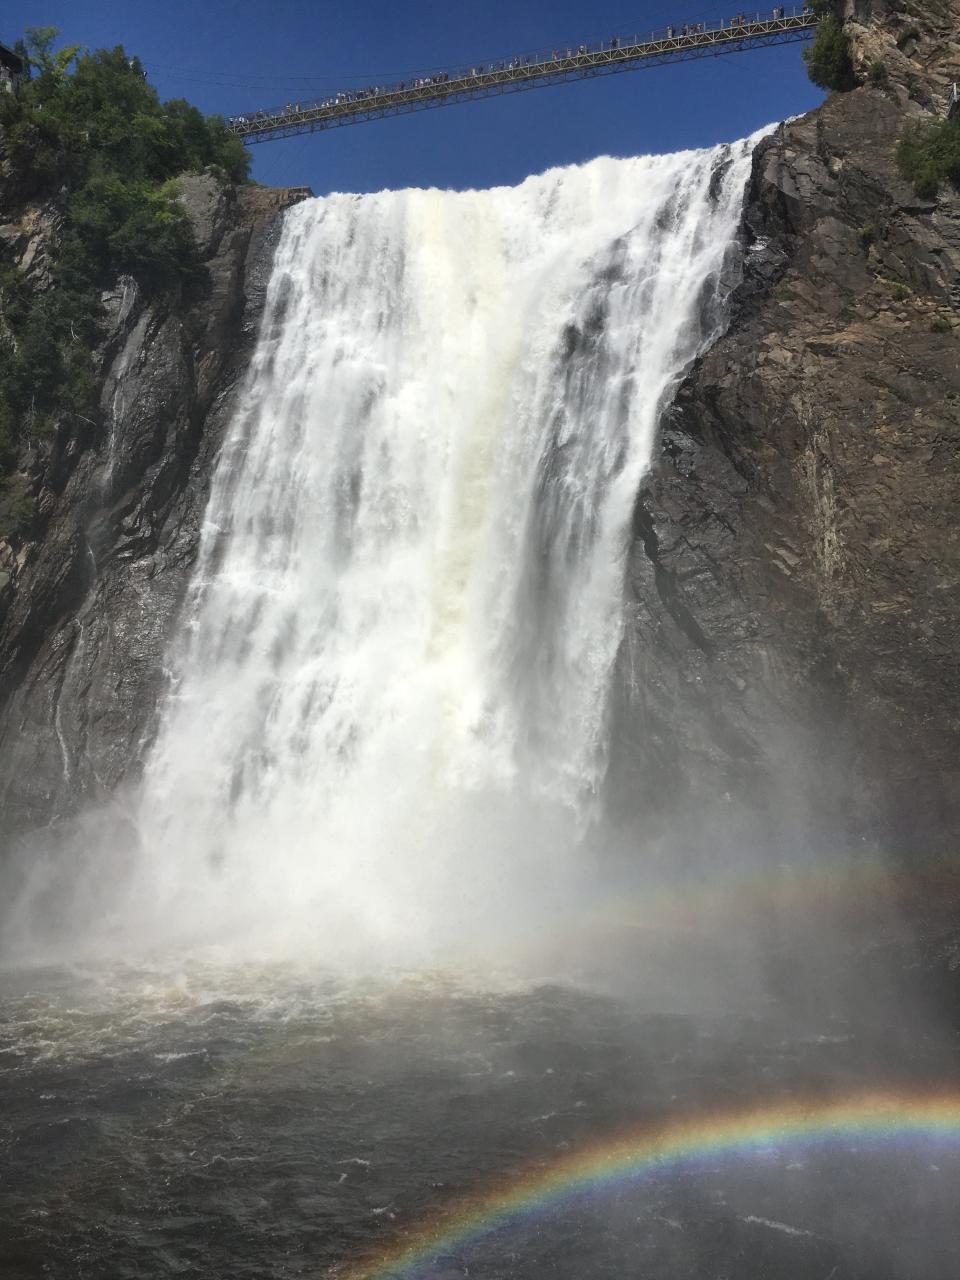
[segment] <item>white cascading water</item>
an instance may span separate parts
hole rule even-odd
[[[215,475],[174,672],[139,798],[139,863],[123,914],[132,937],[151,933],[150,919],[175,935],[251,940],[269,935],[335,952],[420,954],[464,942],[477,923],[485,933],[566,882],[605,773],[607,692],[621,636],[624,569],[632,510],[662,409],[680,375],[723,325],[724,286],[755,138],[731,147],[654,158],[604,159],[528,179],[517,188],[459,193],[417,190],[310,200],[286,213],[256,355]]]

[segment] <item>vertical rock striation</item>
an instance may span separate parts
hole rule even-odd
[[[882,61],[886,74],[782,128],[758,147],[744,220],[746,263],[729,330],[688,376],[663,427],[659,457],[639,497],[630,570],[633,622],[621,662],[625,691],[618,719],[618,792],[623,805],[651,805],[670,816],[691,793],[717,800],[745,792],[768,809],[773,828],[798,815],[908,853],[952,851],[960,799],[960,670],[960,531],[960,199],[953,188],[922,201],[896,171],[895,146],[909,121],[945,115],[950,84],[960,77],[960,4],[953,0],[898,5],[847,1],[842,7],[858,73]]]

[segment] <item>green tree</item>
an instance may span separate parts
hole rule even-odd
[[[243,144],[216,117],[208,119],[183,99],[162,103],[137,61],[120,48],[81,53],[77,45],[55,50],[56,28],[42,27],[27,31],[26,53],[34,73],[14,94],[0,94],[0,140],[6,163],[6,188],[15,202],[52,201],[62,218],[57,241],[49,243],[53,289],[38,292],[25,281],[12,261],[0,254],[0,481],[13,465],[23,440],[43,436],[66,416],[95,417],[96,385],[92,354],[98,339],[101,290],[123,273],[134,276],[146,296],[172,306],[195,299],[206,287],[206,277],[188,218],[177,197],[176,177],[184,172],[210,169],[224,181],[246,182],[249,161]],[[0,523],[5,510],[32,511],[32,503],[6,503],[0,491]]]
[[[907,128],[897,147],[897,162],[902,175],[911,182],[917,195],[926,199],[934,198],[944,183],[948,182],[960,189],[960,116],[950,119],[914,125]]]
[[[841,23],[834,14],[828,12],[820,21],[813,42],[803,53],[809,77],[813,83],[826,90],[846,91],[855,87],[856,82],[846,40]]]
[[[70,66],[80,49],[80,45],[68,46],[58,51],[54,51],[53,46],[59,31],[54,26],[32,27],[26,29],[26,42],[17,42],[25,52],[27,62],[38,71],[41,76],[46,75],[56,82],[62,82],[66,77]]]

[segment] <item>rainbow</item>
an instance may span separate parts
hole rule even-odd
[[[827,923],[844,930],[877,930],[898,921],[908,924],[915,915],[955,919],[960,902],[960,858],[939,856],[914,860],[909,866],[895,864],[888,858],[867,853],[854,857],[821,858],[711,875],[692,873],[668,878],[654,876],[629,891],[619,884],[607,899],[587,896],[572,910],[541,918],[534,913],[522,932],[500,934],[493,928],[483,941],[457,951],[453,957],[464,973],[510,973],[531,965],[534,973],[542,972],[543,957],[556,955],[561,942],[562,965],[585,954],[595,961],[620,946],[666,946],[692,937],[695,943],[730,939],[733,945],[758,938],[758,921],[777,932],[782,922],[822,930]]]
[[[745,869],[721,876],[693,874],[668,881],[655,880],[625,899],[621,887],[607,904],[602,902],[590,911],[584,928],[590,931],[620,929],[671,933],[699,930],[715,919],[741,918],[752,919],[773,907],[789,915],[813,910],[819,919],[823,910],[867,916],[882,906],[907,908],[913,902],[945,901],[951,903],[960,898],[960,858],[930,858],[916,861],[909,867],[894,865],[889,859],[868,855],[857,858],[822,858],[804,864]]]
[[[653,884],[631,903],[618,896],[602,914],[606,921],[639,928],[670,921],[682,927],[697,928],[714,915],[739,915],[749,917],[773,904],[785,912],[828,909],[865,913],[881,904],[907,906],[914,900],[924,904],[925,897],[955,899],[960,896],[960,859],[937,857],[919,859],[907,867],[878,856],[868,855],[855,858],[844,857],[822,858],[803,864],[744,869],[724,878],[691,876],[672,882]]]
[[[673,1120],[657,1128],[636,1130],[569,1153],[547,1167],[538,1167],[519,1173],[506,1184],[420,1226],[394,1246],[393,1251],[346,1271],[347,1280],[409,1280],[439,1255],[447,1255],[495,1231],[554,1208],[566,1198],[587,1191],[602,1191],[625,1181],[666,1172],[677,1166],[710,1159],[742,1157],[773,1148],[815,1145],[844,1138],[879,1141],[960,1141],[960,1092],[898,1093],[864,1093],[839,1100],[784,1101],[763,1107]]]

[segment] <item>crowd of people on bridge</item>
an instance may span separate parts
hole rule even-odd
[[[565,62],[599,53],[635,48],[648,42],[635,35],[631,42],[615,37],[593,46],[582,44],[537,55],[518,55],[511,60],[473,66],[453,75],[443,72],[383,86],[379,85],[341,91],[320,101],[290,104],[278,109],[255,112],[248,116],[231,117],[227,124],[245,130],[259,126],[273,128],[287,121],[294,123],[308,113],[312,117],[315,112],[366,103],[387,107],[395,95],[452,85],[470,89],[480,77],[532,68],[546,72],[562,68]],[[670,40],[688,38],[705,32],[741,28],[763,20],[759,14],[754,18],[742,13],[707,27],[702,23],[684,24],[680,27],[668,26],[662,33],[650,32],[650,44],[664,38]],[[785,6],[776,6],[772,14],[774,21],[785,18]],[[802,12],[811,12],[808,3]]]
[[[667,38],[671,39],[703,33],[706,29],[703,23],[685,24],[678,30],[672,26],[667,27]],[[741,13],[730,18],[726,26],[731,29],[744,27],[755,21],[762,21],[761,15],[757,14],[755,18],[751,18],[745,13]],[[782,20],[785,16],[785,6],[778,6],[773,9],[772,16],[773,20]],[[724,25],[721,20],[720,27],[722,30]]]

